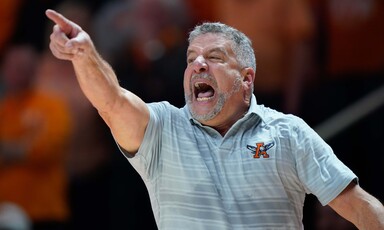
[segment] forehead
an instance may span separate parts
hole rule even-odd
[[[232,41],[220,34],[210,33],[206,33],[208,34],[203,34],[198,36],[190,42],[187,53],[196,52],[200,52],[212,50],[222,50],[228,52],[232,52]]]

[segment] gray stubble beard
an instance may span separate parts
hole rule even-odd
[[[211,120],[217,116],[220,113],[224,106],[226,101],[235,93],[236,93],[240,90],[242,81],[240,77],[237,77],[235,81],[233,86],[230,92],[225,93],[219,92],[218,95],[218,100],[213,109],[209,113],[200,115],[193,111],[192,108],[193,93],[189,94],[185,94],[185,100],[191,114],[194,119],[199,121],[202,122]],[[204,77],[208,78],[211,76],[206,76]],[[193,89],[191,89],[191,92],[193,92]],[[191,88],[193,87],[191,84]]]

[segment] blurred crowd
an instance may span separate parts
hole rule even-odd
[[[54,58],[49,49],[49,36],[53,25],[44,15],[47,8],[55,9],[78,24],[89,33],[102,56],[112,65],[122,86],[138,95],[146,102],[166,100],[179,107],[184,106],[183,79],[188,33],[195,24],[205,21],[220,21],[235,27],[247,34],[253,42],[257,61],[255,92],[258,103],[284,112],[298,115],[314,127],[332,115],[358,100],[384,83],[384,2],[379,0],[128,0],[1,0],[0,6],[0,229],[156,229],[146,189],[141,179],[118,150],[107,127],[81,92],[71,63]],[[384,105],[327,141],[334,148],[336,155],[359,176],[362,187],[382,201],[384,192],[380,176],[384,174],[384,147],[380,144],[384,136]],[[309,229],[356,229],[329,209],[321,206],[310,194],[305,205],[304,226]]]

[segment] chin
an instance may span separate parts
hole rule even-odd
[[[209,110],[200,108],[195,108],[197,107],[193,105],[189,105],[189,109],[191,113],[193,118],[201,122],[205,122],[210,121],[217,117],[217,116],[221,111],[222,108],[217,106],[212,107],[211,106]]]
[[[223,108],[226,101],[226,96],[222,95],[218,97],[216,95],[210,99],[205,101],[198,101],[194,94],[190,94],[192,95],[185,95],[186,101],[186,102],[193,117],[195,119],[199,121],[209,121],[213,119],[220,113]]]

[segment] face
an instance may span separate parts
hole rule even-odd
[[[10,48],[6,53],[4,59],[2,67],[4,82],[7,88],[12,91],[24,90],[27,87],[29,87],[33,80],[35,70],[37,63],[37,55],[31,47],[25,46],[16,46]]]
[[[232,49],[232,42],[219,34],[208,33],[197,37],[190,43],[187,52],[187,67],[184,74],[184,87],[186,102],[194,118],[204,124],[210,126],[217,127],[221,126],[225,127],[229,127],[237,120],[242,117],[247,110],[250,104],[251,88],[254,78],[254,72],[252,68],[245,68],[240,66]]]

